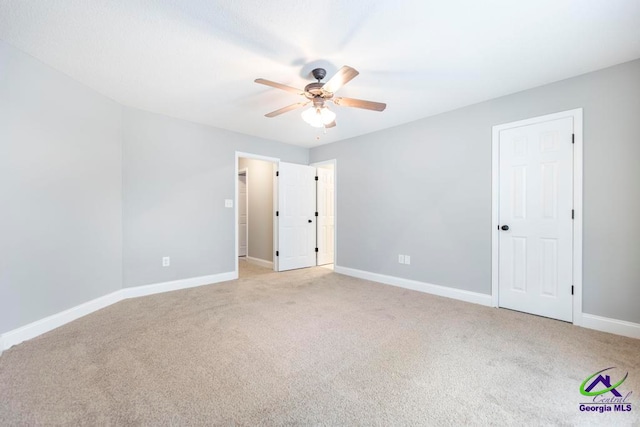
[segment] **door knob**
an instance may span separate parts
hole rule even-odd
[[[310,219],[309,218],[308,223],[312,223],[312,220]]]
[[[509,226],[508,225],[504,225],[500,228],[505,231],[509,230]]]

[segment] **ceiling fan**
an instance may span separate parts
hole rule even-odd
[[[335,92],[358,75],[358,71],[348,66],[344,66],[330,79],[325,84],[320,81],[326,77],[326,70],[322,68],[312,69],[312,75],[318,81],[308,84],[303,90],[261,78],[256,79],[255,82],[290,92],[305,97],[304,101],[287,106],[264,115],[271,118],[290,111],[307,106],[312,103],[312,107],[302,113],[302,118],[312,126],[328,128],[336,126],[335,113],[328,109],[324,102],[330,101],[339,106],[360,108],[377,111],[382,111],[386,108],[386,104],[382,103],[351,98],[339,97],[334,97]]]

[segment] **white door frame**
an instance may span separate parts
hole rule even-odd
[[[247,168],[243,168],[238,170],[238,177],[244,174],[245,176],[245,202],[246,214],[245,212],[247,222],[246,225],[247,230],[246,231],[245,240],[246,252],[245,256],[249,259],[249,173]],[[238,250],[238,257],[239,255],[239,248]],[[238,214],[238,220],[239,218],[239,212]],[[237,199],[235,202],[237,203]]]
[[[573,325],[582,325],[582,283],[583,201],[583,112],[582,108],[575,109],[537,117],[509,123],[493,126],[492,131],[492,305],[497,308],[499,304],[498,294],[499,290],[499,232],[498,228],[499,210],[499,151],[499,140],[500,132],[504,130],[569,117],[573,117],[574,135],[573,166],[573,206],[575,214],[573,224],[573,284],[574,288],[573,303]]]
[[[235,229],[234,234],[235,256],[235,277],[238,278],[239,270],[239,256],[238,233],[239,233],[238,218],[239,213],[238,208],[238,188],[239,158],[246,158],[265,161],[273,163],[278,166],[280,162],[279,158],[270,157],[256,154],[236,151],[235,153],[234,176],[234,207]],[[274,237],[273,248],[277,247],[277,242],[276,238],[277,234],[277,230],[275,227],[275,214],[274,216]],[[277,206],[277,192],[274,187],[274,206]],[[274,270],[277,270],[277,258],[274,251]],[[247,246],[247,255],[248,253],[248,244]]]
[[[337,182],[338,178],[337,167],[337,160],[335,159],[328,160],[311,163],[310,166],[318,167],[325,165],[333,165],[334,177],[334,204],[333,202],[334,210],[334,269],[337,264],[338,246],[337,241],[338,219],[337,210],[338,212],[337,203],[338,186]],[[316,266],[317,264],[317,256],[316,258]],[[316,228],[317,226],[317,220],[316,222]]]

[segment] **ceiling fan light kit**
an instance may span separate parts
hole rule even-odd
[[[312,102],[314,106],[300,114],[304,121],[314,127],[330,128],[335,126],[336,114],[325,106],[325,101],[331,101],[338,105],[345,107],[352,107],[377,111],[382,111],[386,108],[386,104],[382,103],[351,98],[334,98],[334,93],[358,75],[358,71],[348,66],[343,66],[327,83],[320,82],[326,75],[326,70],[322,68],[313,69],[312,74],[317,81],[309,84],[302,90],[261,78],[255,80],[256,83],[262,84],[306,97],[306,102],[301,102],[284,107],[269,113],[264,116],[271,118],[292,110],[305,106]]]
[[[304,121],[311,125],[313,127],[322,128],[334,121],[337,115],[325,106],[319,108],[313,107],[303,112],[301,115]]]

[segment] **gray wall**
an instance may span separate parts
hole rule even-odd
[[[587,313],[640,323],[640,221],[640,76],[640,59],[625,64],[464,108],[383,131],[312,149],[309,156],[311,162],[334,158],[338,159],[338,242],[338,265],[488,294],[491,290],[491,130],[494,125],[580,107],[584,107],[584,227],[583,310]],[[397,264],[397,254],[410,254],[412,258],[410,266]]]
[[[124,189],[124,286],[129,287],[234,271],[235,267],[235,222],[234,209],[224,208],[224,199],[234,199],[235,177],[235,152],[239,151],[279,158],[284,161],[307,164],[309,154],[307,149],[187,122],[126,107],[123,114]],[[162,256],[171,256],[171,267],[161,267]]]
[[[234,271],[234,210],[224,208],[224,199],[233,199],[235,150],[281,158],[285,161],[307,164],[307,149],[194,124],[124,107],[101,95],[0,40],[0,215],[0,334],[121,289],[125,287]],[[172,267],[161,268],[161,256],[171,256]]]
[[[249,192],[248,215],[249,222],[248,227],[248,256],[268,261],[273,261],[273,234],[274,218],[273,197],[274,163],[260,160],[244,158],[239,158],[239,169],[246,168],[248,171],[248,188]]]
[[[120,289],[122,280],[121,162],[121,106],[21,52],[0,40],[0,334]]]

